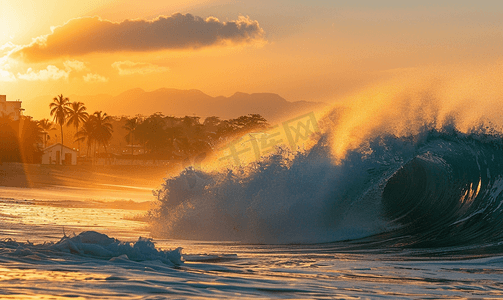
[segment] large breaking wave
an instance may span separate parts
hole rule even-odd
[[[171,238],[204,240],[237,241],[256,243],[322,243],[356,239],[381,246],[436,247],[485,244],[496,245],[503,241],[502,227],[503,215],[503,120],[499,114],[503,109],[500,68],[492,66],[488,70],[448,69],[441,72],[436,68],[422,72],[415,70],[376,84],[338,101],[319,121],[320,134],[313,136],[313,140],[306,150],[298,152],[284,148],[247,166],[211,171],[188,168],[176,176],[167,178],[157,193],[159,207],[151,212],[151,230],[154,235]]]
[[[372,236],[371,241],[385,240],[394,245],[425,247],[468,245],[503,241],[503,148],[499,134],[487,134],[483,130],[461,133],[452,126],[446,126],[441,129],[423,129],[413,135],[398,137],[392,134],[376,135],[358,148],[348,151],[342,161],[335,163],[332,157],[330,144],[326,135],[321,136],[314,147],[304,152],[293,153],[286,149],[279,149],[275,154],[244,167],[215,172],[187,169],[177,176],[169,178],[157,192],[160,207],[152,213],[152,231],[157,235],[173,238],[205,240],[232,240],[256,243],[317,243],[356,239]]]

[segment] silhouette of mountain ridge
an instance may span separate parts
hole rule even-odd
[[[91,113],[97,110],[103,111],[110,115],[124,115],[133,116],[138,114],[149,115],[157,112],[178,117],[188,115],[195,115],[204,118],[210,116],[217,116],[223,119],[228,119],[250,114],[260,114],[269,121],[276,121],[293,114],[320,109],[324,107],[326,103],[301,101],[291,102],[274,93],[249,93],[237,92],[228,97],[222,96],[212,97],[197,89],[184,90],[169,88],[162,88],[151,91],[146,91],[140,88],[134,88],[125,91],[116,96],[112,96],[103,94],[83,96],[69,94],[70,102],[77,101],[83,102]],[[46,108],[47,116],[49,111],[48,106],[53,97],[47,96],[41,96],[30,101],[42,110]],[[35,119],[41,118],[27,111],[27,115],[32,115]]]

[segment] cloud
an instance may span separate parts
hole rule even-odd
[[[33,71],[30,67],[25,74],[18,73],[17,78],[32,81],[40,81],[57,80],[62,78],[67,80],[70,72],[71,71],[65,71],[60,69],[53,65],[49,65],[46,69],[41,70],[37,72]]]
[[[74,70],[78,72],[86,69],[85,63],[81,61],[75,60],[68,60],[63,63],[63,64],[66,70],[69,71]]]
[[[118,70],[119,75],[126,75],[139,74],[144,75],[152,73],[156,73],[169,71],[169,68],[156,65],[149,63],[144,63],[128,61],[117,61],[112,64],[112,67]]]
[[[222,22],[212,16],[206,19],[188,14],[177,13],[167,17],[161,16],[153,20],[128,20],[118,23],[113,22],[96,17],[85,17],[73,19],[63,25],[50,28],[53,33],[35,38],[31,44],[17,49],[12,52],[13,57],[22,57],[29,61],[39,61],[98,52],[135,51],[153,51],[167,49],[193,49],[215,45],[220,45],[228,43],[235,44],[244,44],[256,42],[263,42],[264,32],[257,21],[242,16],[233,21]]]
[[[16,78],[14,74],[13,74],[9,71],[4,68],[0,68],[0,82],[12,82],[16,81]]]
[[[17,47],[17,45],[16,45],[9,41],[10,42],[5,43],[4,45],[0,46],[0,51],[9,50],[11,50]]]
[[[12,82],[16,81],[16,78],[14,74],[10,71],[11,67],[9,63],[8,62],[8,58],[6,57],[2,57],[4,58],[0,58],[0,82]]]
[[[103,83],[104,82],[108,82],[108,78],[105,77],[98,74],[88,73],[87,75],[83,76],[84,81],[91,83],[95,83],[99,82]]]

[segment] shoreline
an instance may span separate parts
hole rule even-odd
[[[4,199],[27,200],[34,200],[48,203],[52,201],[63,202],[71,205],[77,202],[97,202],[110,203],[97,205],[118,208],[131,208],[143,210],[152,205],[157,200],[153,195],[153,191],[160,188],[165,178],[173,174],[180,169],[174,167],[160,166],[72,166],[7,163],[0,164],[0,198]]]
[[[87,188],[100,189],[123,190],[140,190],[153,189],[161,185],[164,179],[178,169],[177,166],[128,166],[116,165],[94,166],[76,165],[78,166],[53,165],[29,164],[4,162],[0,166],[0,187],[35,188],[47,188],[60,186],[70,188]]]

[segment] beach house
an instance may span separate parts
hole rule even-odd
[[[53,145],[49,146],[43,150],[42,160],[42,164],[51,164],[72,165],[77,165],[77,156],[78,152],[73,149],[63,145],[60,143],[58,143]]]

